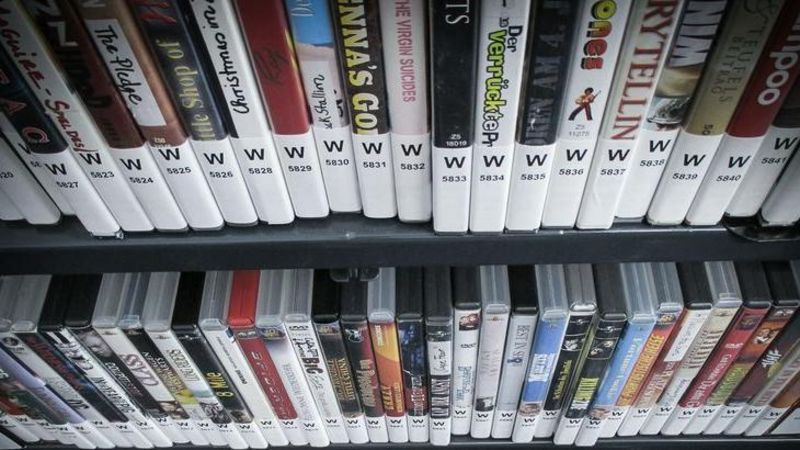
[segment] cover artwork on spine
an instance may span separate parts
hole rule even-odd
[[[453,317],[451,272],[449,268],[426,268],[423,275],[424,279],[425,328],[430,404],[430,422],[429,437],[432,445],[443,446],[449,444],[451,438],[452,410],[451,402],[452,394],[453,368]]]
[[[419,268],[397,268],[396,273],[397,303],[397,324],[403,379],[405,402],[408,418],[409,442],[429,442],[429,413],[428,388],[429,384],[427,380],[424,315],[424,289],[423,270]]]
[[[453,350],[452,435],[468,435],[473,411],[473,399],[475,388],[481,320],[480,286],[479,281],[480,275],[477,267],[453,267],[452,272],[454,319]]]

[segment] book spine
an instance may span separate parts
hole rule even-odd
[[[399,443],[408,442],[409,438],[403,384],[403,379],[396,323],[392,322],[369,322],[370,336],[371,337],[384,411],[387,417],[387,426],[389,442]]]
[[[198,433],[188,413],[170,392],[165,384],[148,364],[140,352],[120,329],[103,329],[92,333],[87,333],[82,339],[95,355],[102,358],[105,367],[126,389],[154,420],[161,431],[174,443],[189,443],[193,433]],[[199,446],[209,442],[201,437]]]
[[[10,201],[20,212],[29,223],[36,225],[53,225],[60,221],[61,215],[56,205],[52,202],[33,176],[18,158],[11,148],[9,143],[0,135],[0,166],[3,174],[0,178],[0,188],[8,196]]]
[[[389,443],[389,437],[381,395],[381,389],[377,374],[377,366],[370,337],[369,327],[366,321],[348,321],[342,320],[341,324],[350,363],[356,379],[356,384],[361,402],[365,412],[368,434],[371,443]]]
[[[533,440],[538,420],[544,405],[568,324],[568,317],[543,319],[537,328],[526,376],[525,383],[522,392],[512,435],[512,442],[529,442]]]
[[[640,431],[641,434],[656,434],[660,432],[667,433],[671,430],[664,428],[670,416],[677,406],[680,399],[689,387],[692,380],[699,374],[707,360],[711,358],[715,348],[736,314],[738,307],[717,307],[713,308],[708,318],[703,325],[658,401],[657,406],[651,413],[647,421]]]
[[[156,164],[169,187],[189,226],[200,230],[219,229],[223,224],[223,219],[176,111],[171,102],[168,90],[150,53],[146,39],[140,31],[132,13],[125,3],[111,0],[79,0],[74,3],[99,54],[109,71],[113,82],[146,140]],[[132,158],[128,164],[133,166],[136,160]]]
[[[534,436],[538,438],[551,438],[556,429],[566,397],[569,393],[569,387],[577,370],[584,347],[588,338],[593,318],[591,314],[571,313],[561,343],[560,351],[552,373],[547,395],[534,430]]]
[[[752,164],[770,126],[800,72],[800,48],[795,44],[800,37],[800,4],[790,2],[783,9],[771,33],[770,41],[766,45],[738,105],[725,136],[687,213],[686,220],[690,225],[713,225],[720,221],[726,209]]]
[[[338,403],[319,340],[310,321],[287,323],[286,328],[288,335],[301,366],[316,405],[331,443],[349,443],[349,438],[341,410]]]
[[[432,139],[432,188],[433,226],[436,233],[466,233],[468,229],[474,129],[473,115],[476,105],[477,61],[479,33],[479,0],[469,0],[458,2],[431,2],[429,14],[430,26]],[[465,418],[469,420],[471,415],[461,416],[463,406],[454,405],[453,428],[454,433],[467,434],[460,422]],[[454,402],[460,402],[459,396],[455,395]],[[460,67],[458,71],[450,70],[454,67]],[[453,376],[460,376],[456,369]]]
[[[333,26],[328,2],[324,0],[284,0],[291,25],[294,44],[311,116],[316,147],[331,210],[335,212],[358,212],[362,207],[348,114],[340,72]]]
[[[484,310],[481,320],[480,337],[476,373],[473,404],[473,413],[471,421],[470,432],[471,437],[484,439],[490,436],[497,400],[497,396],[503,362],[503,354],[508,326],[509,312],[491,312]]]
[[[358,444],[369,442],[364,412],[357,394],[357,383],[350,366],[340,324],[337,320],[324,323],[315,322],[315,327],[338,403],[341,409],[350,442]]]
[[[680,312],[671,312],[659,312],[652,332],[643,346],[641,352],[624,384],[614,407],[606,417],[599,434],[600,438],[609,438],[615,436],[620,428],[636,398],[663,348],[672,334],[680,316]]]
[[[760,436],[766,434],[800,398],[800,378],[795,376],[789,385],[773,399],[756,420],[744,433],[745,436]]]
[[[409,442],[429,442],[429,416],[428,383],[426,370],[425,331],[423,318],[409,320],[397,320],[397,327],[400,350],[405,400],[405,406],[408,416]]]
[[[584,3],[576,28],[580,36],[575,45],[576,51],[571,62],[569,79],[559,122],[559,130],[542,221],[544,227],[574,227],[598,137],[602,116],[609,98],[609,90],[620,49],[631,4],[631,0],[617,0],[613,2],[589,1]]]
[[[781,177],[775,185],[761,208],[760,217],[763,226],[789,226],[800,220],[800,198],[797,193],[800,193],[800,186],[797,182],[800,171],[800,158],[794,157],[785,168]]]
[[[607,372],[603,378],[591,407],[588,411],[575,440],[576,445],[585,446],[594,445],[601,434],[606,422],[612,413],[626,383],[631,377],[632,372],[647,344],[654,328],[655,322],[649,322],[629,323],[611,361]]]
[[[534,6],[531,41],[528,47],[527,70],[523,77],[523,83],[517,135],[511,175],[505,228],[510,231],[530,231],[539,229],[553,160],[557,130],[574,38],[573,27],[579,4],[568,0],[547,2],[537,2]]]
[[[108,146],[109,153],[155,228],[164,231],[182,231],[187,228],[187,224],[165,181],[159,171],[147,145],[115,87],[82,22],[70,2],[62,0],[43,2],[25,2],[25,6],[54,55],[69,82],[75,89]]]
[[[514,142],[519,99],[522,82],[523,65],[527,39],[531,2],[523,0],[500,2],[485,2],[481,3],[478,79],[476,96],[478,100],[475,116],[475,143],[473,151],[472,180],[470,199],[470,231],[478,233],[498,233],[503,231],[507,212],[507,203],[514,152]]]
[[[743,307],[727,333],[700,372],[694,379],[664,428],[664,434],[696,434],[700,432],[688,433],[687,428],[699,410],[705,405],[713,391],[730,368],[760,323],[768,313],[768,308],[755,308]]]
[[[284,324],[280,324],[259,328],[259,332],[266,345],[268,351],[278,370],[279,376],[287,390],[300,420],[300,426],[308,443],[312,446],[323,447],[330,444],[330,440],[323,423],[311,392],[303,374],[303,370],[300,364],[287,334]]]
[[[191,144],[225,222],[236,225],[253,225],[259,220],[252,203],[230,141],[226,122],[230,122],[226,109],[220,108],[216,86],[210,76],[211,69],[200,43],[202,39],[195,39],[196,25],[188,21],[188,15],[183,15],[177,0],[168,0],[155,7],[151,3],[132,1],[128,2],[141,29],[149,44],[156,63],[167,86],[171,99],[189,132]]]
[[[239,436],[233,433],[234,437],[225,436],[227,440],[231,441],[231,447],[266,448],[267,443],[257,426],[251,412],[243,401],[241,395],[231,382],[230,377],[214,354],[212,349],[197,328],[191,331],[186,330],[176,331],[176,336],[181,345],[202,378],[205,390],[213,395],[213,400],[206,402],[203,397],[195,394],[207,411],[214,411],[214,413],[209,413],[209,417],[216,423],[232,424]],[[186,368],[180,369],[182,373],[188,373],[188,363]]]
[[[274,412],[280,422],[283,432],[291,445],[306,445],[307,441],[299,424],[298,415],[291,398],[268,351],[264,342],[254,328],[238,328],[234,330],[235,338],[264,393],[265,393]]]
[[[194,0],[190,5],[193,15],[205,44],[217,82],[223,95],[224,105],[231,119],[230,141],[249,194],[260,220],[272,224],[288,224],[294,219],[294,214],[268,125],[267,118],[258,93],[258,87],[249,62],[244,41],[241,34],[232,1]]]
[[[732,2],[724,24],[691,106],[688,112],[647,214],[648,222],[658,225],[677,225],[683,221],[720,144],[724,133],[734,113],[737,104],[756,65],[757,60],[767,40],[771,28],[781,10],[780,3],[758,2],[758,12],[738,2]]]
[[[329,215],[328,200],[313,133],[311,129],[306,100],[303,90],[303,82],[291,43],[287,38],[290,31],[283,2],[278,0],[235,0],[241,26],[250,51],[251,61],[272,126],[279,159],[296,216],[303,218],[320,218]]]
[[[609,94],[609,100],[585,188],[576,224],[579,229],[609,229],[613,223],[623,186],[630,170],[645,115],[652,100],[659,74],[663,70],[669,44],[682,10],[683,1],[673,1],[665,4],[656,0],[633,3],[626,37],[615,74],[615,82]]]
[[[387,85],[384,71],[386,67],[383,60],[379,8],[379,2],[363,2],[349,0],[337,2],[332,8],[340,59],[342,63],[347,104],[351,116],[353,144],[364,215],[371,218],[389,218],[397,215],[397,197],[394,176],[387,95]]]
[[[473,411],[473,400],[475,388],[481,320],[481,309],[454,309],[454,322],[455,330],[453,340],[453,368],[452,435],[468,435],[470,428]]]
[[[430,429],[429,436],[431,445],[444,446],[449,444],[451,436],[452,410],[451,401],[452,397],[453,367],[453,328],[452,323],[443,324],[433,323],[426,323],[426,330],[427,362],[429,373],[430,417]]]
[[[491,437],[495,439],[510,439],[512,435],[523,385],[525,381],[529,358],[531,354],[537,318],[536,314],[513,314],[510,319],[504,353],[500,384],[498,390],[494,417],[492,425]]]
[[[656,408],[657,403],[704,324],[711,313],[711,309],[685,309],[676,328],[664,346],[645,381],[643,382],[635,401],[632,405],[617,434],[621,436],[632,436],[637,435],[645,424],[652,410]]]
[[[399,220],[406,222],[428,222],[432,217],[431,157],[428,106],[426,51],[426,18],[427,2],[423,0],[402,1],[389,0],[380,2],[380,12],[383,52],[386,68],[385,73],[387,88],[389,115],[391,119],[391,132],[392,154]]]

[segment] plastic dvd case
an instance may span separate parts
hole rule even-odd
[[[430,404],[430,426],[429,437],[431,445],[444,446],[449,444],[451,438],[452,404],[451,406],[453,373],[453,337],[454,327],[453,322],[452,285],[451,272],[450,268],[424,268],[424,313]]]
[[[475,389],[476,369],[478,357],[478,348],[481,324],[480,279],[479,269],[475,267],[452,267],[454,319],[453,356],[452,426],[451,430],[453,435],[465,435],[469,434],[473,409],[473,398]]]
[[[403,382],[403,378],[396,321],[396,301],[398,287],[396,281],[395,268],[381,268],[377,277],[368,282],[367,300],[368,322],[375,358],[382,397],[384,410],[387,417],[387,428],[390,442],[401,443],[409,441]]]

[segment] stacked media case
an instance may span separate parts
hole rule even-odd
[[[451,405],[452,409],[452,435],[469,435],[473,406],[472,401],[474,393],[481,321],[481,309],[479,285],[480,276],[477,268],[468,268],[454,267],[452,271],[454,320],[453,343],[453,381]]]
[[[397,329],[403,375],[404,400],[408,417],[409,442],[429,442],[429,396],[426,365],[425,332],[424,317],[424,288],[423,273],[421,268],[398,268],[396,272],[397,294]]]
[[[452,408],[451,404],[453,373],[453,337],[454,329],[451,272],[449,268],[425,268],[424,274],[425,331],[430,403],[430,419],[429,438],[432,445],[444,446],[449,444],[451,438]]]

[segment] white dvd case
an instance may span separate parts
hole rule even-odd
[[[289,337],[287,328],[283,320],[283,299],[294,291],[294,273],[290,270],[266,270],[261,272],[259,288],[259,296],[256,315],[256,325],[276,366],[300,419],[301,427],[309,444],[315,447],[323,447],[329,445],[331,441],[328,435],[299,361]]]
[[[480,286],[478,280],[480,276],[477,268],[463,268],[455,267],[453,271],[453,294],[454,316],[453,349],[452,428],[452,434],[457,436],[469,434],[473,411],[473,399],[475,388],[481,320]]]
[[[88,112],[70,87],[43,40],[35,31],[35,26],[18,1],[7,2],[3,13],[4,31],[15,35],[14,43],[4,39],[0,40],[18,69],[25,76],[36,70],[37,83],[27,83],[43,105],[51,105],[44,110],[57,126],[68,143],[77,162],[124,231],[152,231],[153,225],[111,156],[107,146]]]
[[[391,119],[391,131],[392,155],[398,215],[400,220],[406,222],[427,222],[432,216],[431,148],[428,111],[426,20],[427,4],[425,0],[400,1],[396,0],[381,0],[379,4],[389,115]]]
[[[14,416],[8,414],[4,411],[0,410],[0,426],[15,437],[25,443],[35,443],[43,440],[39,436],[29,429],[21,424]]]
[[[778,423],[791,408],[793,403],[798,399],[798,391],[800,388],[800,379],[796,375],[789,384],[777,395],[761,413],[759,417],[755,420],[745,432],[743,436],[760,436],[764,435]],[[792,403],[783,403],[787,401]]]
[[[191,9],[204,41],[218,80],[231,121],[230,141],[250,198],[261,221],[271,224],[286,224],[294,220],[294,214],[282,171],[280,169],[267,118],[258,90],[258,86],[250,64],[236,14],[231,0],[217,1],[195,0],[191,2]]]
[[[58,223],[61,215],[59,209],[51,200],[33,176],[18,158],[4,139],[0,136],[0,189],[8,196],[10,201],[28,222],[35,225],[50,225]]]
[[[32,411],[26,407],[27,411],[19,408],[13,410],[5,408],[11,405],[0,405],[0,425],[8,427],[15,427],[20,433],[33,438],[30,442],[46,441],[61,442],[56,435],[52,432],[53,426],[52,424],[43,425],[41,421],[45,420],[43,416],[36,411]]]
[[[526,0],[513,0],[509,1],[481,3],[479,40],[477,98],[475,118],[475,135],[473,149],[472,182],[470,198],[470,231],[477,233],[501,233],[505,226],[514,157],[518,107],[523,79],[523,65],[526,49],[531,2]]]
[[[628,0],[616,1],[614,8],[596,8],[594,2],[584,2],[575,31],[580,36],[575,45],[576,52],[571,63],[569,79],[559,122],[559,130],[542,221],[542,227],[572,228],[575,224],[598,137],[600,126],[609,97],[609,93],[632,1]],[[604,51],[592,51],[596,42],[593,36],[594,25],[604,23],[603,37],[600,45]]]
[[[503,356],[511,306],[508,279],[508,270],[506,266],[480,266],[480,295],[482,313],[473,405],[473,414],[471,420],[470,433],[471,437],[481,439],[490,437],[494,418],[501,373],[503,365]]]
[[[760,212],[760,217],[762,225],[767,226],[788,226],[800,220],[800,158],[796,153],[784,170],[780,178],[773,188],[763,205]]]
[[[227,323],[227,313],[233,286],[233,272],[212,271],[206,273],[198,324],[208,343],[227,372],[243,400],[252,413],[261,433],[270,445],[279,446],[286,446],[289,442],[281,429],[273,410],[253,373],[241,348],[236,344],[234,335]]]

